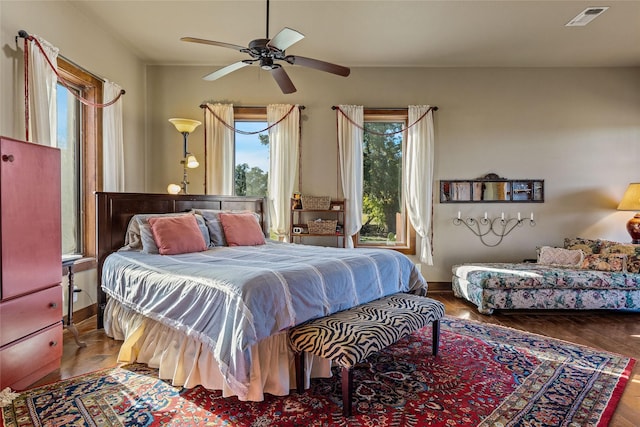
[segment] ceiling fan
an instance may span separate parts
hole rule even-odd
[[[251,58],[234,63],[204,76],[204,80],[213,81],[239,69],[257,62],[262,69],[269,71],[284,94],[296,92],[296,89],[285,70],[277,61],[283,61],[292,65],[298,65],[315,69],[346,77],[350,74],[350,68],[311,58],[294,55],[286,55],[285,50],[297,42],[303,39],[304,35],[295,30],[285,27],[271,39],[269,39],[269,0],[267,0],[266,19],[266,38],[252,40],[247,47],[222,42],[190,37],[182,37],[181,41],[212,45],[236,50],[248,54]]]

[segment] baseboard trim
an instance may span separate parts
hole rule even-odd
[[[97,314],[97,304],[93,304],[73,312],[73,319],[74,323],[77,323],[87,319]],[[66,314],[63,319],[66,326],[68,320]]]
[[[434,282],[428,281],[428,292],[452,292],[452,287],[451,282]]]

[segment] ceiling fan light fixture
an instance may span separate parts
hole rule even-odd
[[[273,62],[273,59],[268,57],[267,57],[260,59],[260,65],[261,69],[266,70],[271,70],[275,68],[277,68],[276,67]]]

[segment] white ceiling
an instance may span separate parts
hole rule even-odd
[[[271,0],[269,31],[271,38],[285,25],[304,34],[305,38],[288,49],[286,53],[310,57],[353,67],[401,66],[420,67],[547,67],[640,66],[640,0],[540,1],[373,0],[326,1],[322,0]],[[116,34],[146,63],[168,65],[226,65],[246,58],[245,54],[221,47],[181,42],[180,37],[188,36],[247,46],[249,41],[266,36],[266,0],[227,0],[173,1],[145,0],[129,1],[71,0],[73,4],[93,22]],[[565,27],[566,23],[586,7],[609,6],[608,10],[585,27]]]

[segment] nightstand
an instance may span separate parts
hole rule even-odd
[[[67,271],[68,281],[67,315],[67,321],[64,327],[68,329],[73,335],[77,345],[80,347],[86,347],[86,343],[79,340],[79,333],[73,322],[73,310],[74,288],[74,264],[83,256],[79,255],[62,255],[62,264],[63,274]]]

